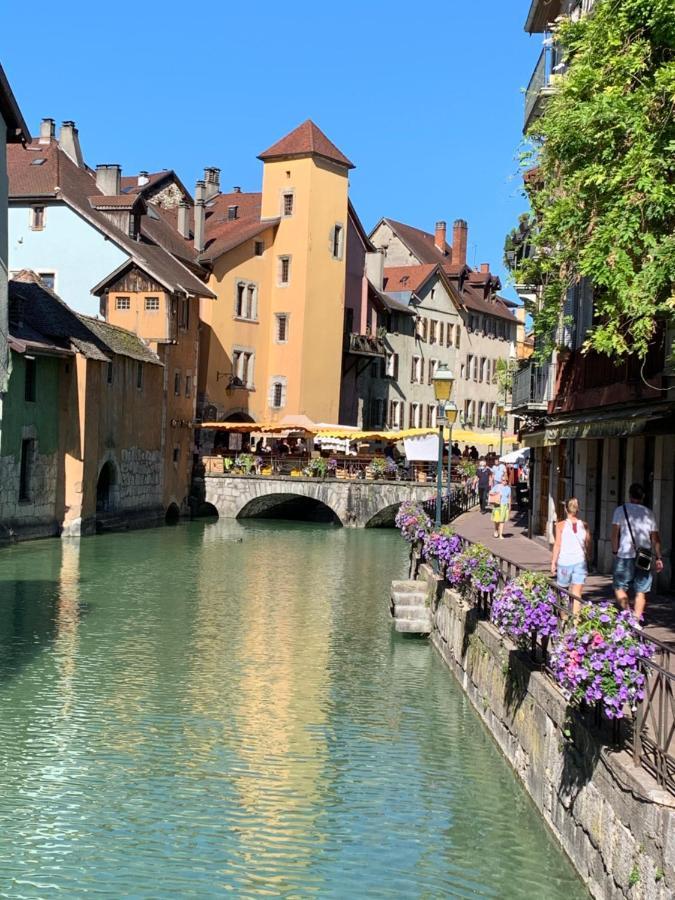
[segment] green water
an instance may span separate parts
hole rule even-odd
[[[425,641],[407,640],[392,633],[387,602],[390,579],[405,575],[405,548],[393,531],[351,531],[316,525],[248,521],[190,525],[66,542],[45,541],[0,552],[0,897],[262,897],[539,898],[573,900],[587,895],[448,671]]]

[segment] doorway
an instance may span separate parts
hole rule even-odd
[[[105,513],[112,512],[114,508],[114,490],[116,483],[116,473],[114,465],[111,461],[107,461],[102,468],[98,478],[96,492],[96,513]]]

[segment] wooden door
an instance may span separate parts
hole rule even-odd
[[[540,482],[539,503],[537,527],[537,534],[546,534],[548,518],[550,483],[551,455],[550,448],[544,447],[542,454],[542,460],[540,470]]]

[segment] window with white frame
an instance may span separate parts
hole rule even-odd
[[[252,321],[257,321],[257,284],[241,281],[236,283],[235,288],[235,317],[241,319]]]
[[[253,387],[254,365],[254,355],[253,351],[237,349],[233,351],[233,375],[241,381],[243,386],[249,389]]]
[[[454,340],[454,330],[455,326],[451,323],[448,323],[446,331],[446,343],[447,347],[452,347]]]
[[[460,331],[460,327],[458,323],[455,327],[455,348],[458,349],[460,348],[460,340],[461,336]]]
[[[430,359],[428,366],[428,383],[429,385],[433,384],[433,380],[438,364],[438,360],[434,359]]]
[[[441,321],[440,323],[439,321],[439,334],[438,341],[439,345],[443,346],[444,342],[444,331],[445,323]]]
[[[417,338],[422,341],[426,341],[428,333],[428,319],[425,317],[420,317],[417,321],[416,332]]]
[[[116,310],[130,310],[130,297],[124,297],[118,296],[115,302],[115,306]]]
[[[286,399],[287,379],[282,376],[273,376],[270,381],[270,386],[268,399],[269,407],[273,409],[282,409],[286,404]]]
[[[344,236],[344,228],[341,224],[336,223],[333,228],[331,238],[331,251],[333,259],[342,259],[343,254]]]
[[[30,226],[31,230],[42,230],[45,225],[45,206],[35,206],[30,208]]]
[[[275,339],[276,343],[286,343],[288,340],[288,314],[284,313],[275,313]]]
[[[426,428],[436,428],[436,414],[437,408],[435,404],[428,404],[426,410]]]
[[[419,384],[423,383],[423,361],[421,357],[413,355],[411,365],[411,384]]]
[[[421,428],[422,412],[422,405],[418,403],[411,403],[409,409],[409,428]]]
[[[390,411],[389,426],[393,429],[400,429],[402,426],[402,417],[403,403],[399,400],[392,400],[390,403]]]
[[[395,380],[398,379],[399,357],[397,353],[391,353],[387,355],[386,362],[386,376]]]
[[[279,264],[278,277],[278,281],[279,285],[288,285],[290,282],[290,276],[291,256],[280,256],[278,259]]]
[[[429,343],[434,345],[437,341],[437,320],[431,319],[429,323]]]
[[[472,375],[473,359],[473,354],[468,354],[466,358],[466,371],[465,369],[466,380],[471,380]]]
[[[147,296],[146,295],[144,305],[146,311],[158,311],[160,307],[160,298],[155,296],[151,297]]]
[[[484,380],[488,380],[485,377],[485,366],[487,361],[485,357],[481,357],[480,360],[478,370],[478,381],[482,383]]]

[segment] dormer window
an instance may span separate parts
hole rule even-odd
[[[137,240],[139,235],[140,227],[140,217],[136,214],[130,214],[129,219],[129,235],[133,240]]]
[[[238,205],[231,205],[233,206],[228,206],[227,211],[227,217],[228,221],[232,221],[238,218]]]

